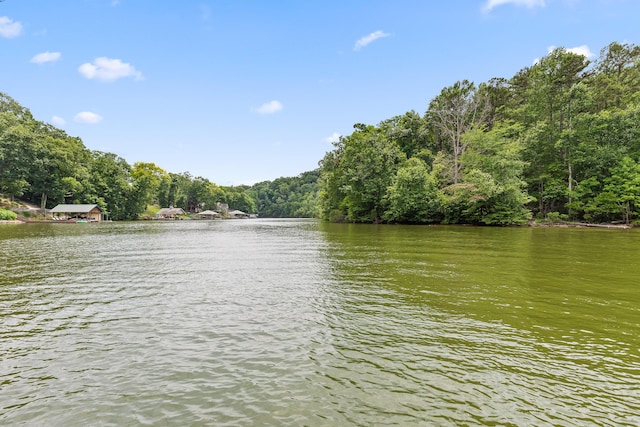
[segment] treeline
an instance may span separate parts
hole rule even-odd
[[[38,205],[43,209],[52,207],[59,203],[97,203],[114,220],[137,219],[143,214],[149,205],[182,207],[187,213],[217,208],[217,202],[226,203],[231,207],[249,213],[258,213],[262,216],[313,216],[318,172],[309,172],[294,178],[281,178],[272,182],[264,182],[252,186],[219,186],[205,178],[192,176],[189,172],[178,174],[168,172],[153,163],[137,162],[131,165],[124,159],[114,154],[87,149],[79,138],[69,136],[63,131],[49,124],[34,119],[29,110],[4,93],[0,93],[0,192],[8,197],[21,199]],[[313,193],[301,195],[300,191]]]
[[[321,161],[319,216],[331,221],[425,223],[518,224],[533,218],[599,222],[623,221],[628,223],[640,215],[640,47],[614,42],[604,48],[595,62],[562,48],[557,48],[533,65],[522,69],[511,78],[494,78],[478,85],[465,79],[445,88],[431,101],[423,116],[413,111],[384,121],[377,125],[355,124],[353,133],[340,139]]]
[[[255,184],[249,191],[256,203],[257,209],[261,217],[286,218],[313,218],[318,216],[317,203],[319,170],[305,172],[296,177],[286,177],[278,178],[273,181],[267,181]]]
[[[69,136],[63,131],[33,118],[30,111],[0,92],[0,191],[7,196],[26,200],[46,208],[62,203],[97,203],[115,219],[138,219],[149,205],[180,207],[189,212],[215,208],[219,201],[236,209],[266,217],[320,217],[331,221],[409,223],[516,224],[535,219],[630,223],[640,216],[640,46],[613,42],[602,50],[594,62],[560,47],[510,78],[494,78],[478,85],[465,79],[445,88],[429,104],[424,115],[411,111],[374,125],[356,124],[352,134],[342,137],[320,162],[320,168],[292,178],[280,178],[249,186],[221,187],[205,178],[168,172],[153,163],[138,162],[131,165],[115,154],[88,150],[79,138]]]

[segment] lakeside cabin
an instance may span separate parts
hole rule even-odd
[[[156,214],[156,218],[159,219],[175,219],[179,216],[181,215],[185,215],[185,211],[181,208],[176,208],[171,207],[167,208],[161,208]]]
[[[220,218],[220,213],[210,210],[206,210],[195,214],[199,217],[203,219],[213,219]]]
[[[229,211],[228,210],[227,215],[231,218],[249,218],[249,214],[239,210],[234,209]]]
[[[96,204],[59,204],[48,211],[52,216],[52,220],[70,220],[68,219],[84,220],[92,222],[101,222],[103,219],[103,210]]]

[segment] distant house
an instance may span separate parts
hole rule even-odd
[[[68,219],[72,218],[98,222],[103,220],[103,212],[99,206],[95,204],[59,204],[49,211],[54,218]]]
[[[242,211],[233,209],[235,210],[232,210],[228,211],[228,216],[230,216],[232,218],[248,218],[249,216],[250,215]]]
[[[218,212],[210,210],[206,210],[195,214],[198,216],[204,219],[210,219],[219,218],[220,216],[220,214]]]
[[[156,214],[156,218],[161,219],[175,219],[177,216],[181,215],[185,215],[185,211],[181,208],[176,208],[171,207],[167,208],[161,208]]]

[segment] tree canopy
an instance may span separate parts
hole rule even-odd
[[[422,116],[412,111],[382,122],[378,125],[356,125],[354,133],[343,137],[321,162],[319,209],[321,217],[332,221],[430,223],[517,224],[534,217],[542,219],[549,217],[583,221],[632,221],[640,216],[640,200],[637,195],[638,165],[640,154],[640,47],[614,42],[602,50],[598,59],[592,63],[585,57],[562,48],[555,49],[532,66],[523,68],[511,78],[498,77],[477,85],[467,80],[459,81],[443,89],[430,103]]]

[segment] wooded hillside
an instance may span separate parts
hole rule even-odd
[[[640,210],[640,50],[638,46],[613,42],[602,50],[595,62],[559,47],[532,66],[524,68],[510,78],[495,78],[477,85],[465,79],[444,88],[429,104],[424,115],[411,111],[375,125],[355,124],[353,133],[340,139],[321,162],[320,212],[322,217],[334,221],[376,222],[512,224],[525,222],[532,217],[597,222],[622,221],[628,223],[637,218]]]

